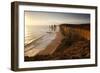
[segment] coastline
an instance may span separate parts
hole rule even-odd
[[[33,61],[48,60],[55,60],[70,59],[83,59],[90,58],[90,39],[89,41],[90,37],[90,30],[87,30],[88,28],[83,29],[79,28],[80,26],[79,24],[79,26],[77,29],[75,25],[75,30],[73,30],[77,32],[73,32],[69,31],[69,29],[63,33],[68,33],[67,35],[68,38],[66,39],[64,39],[64,35],[63,37],[61,30],[58,32],[56,32],[56,38],[53,40],[51,42],[46,48],[40,51],[33,57],[31,57],[25,56],[25,61]],[[73,36],[72,37],[68,37],[69,36]],[[73,29],[72,26],[71,29]],[[67,28],[62,28],[65,29]],[[70,42],[71,44],[68,43]],[[87,35],[84,35],[85,34]]]

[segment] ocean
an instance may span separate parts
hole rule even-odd
[[[25,33],[24,42],[25,40],[24,44],[26,45],[37,39],[45,34],[50,31],[50,27],[47,25],[26,25],[25,28]]]

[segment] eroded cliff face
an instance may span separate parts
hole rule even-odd
[[[60,27],[60,32],[62,33],[63,37],[63,39],[61,43],[57,49],[56,50],[54,54],[55,55],[57,55],[57,53],[60,58],[61,59],[79,59],[86,58],[90,58],[90,25],[88,24],[79,24],[81,25],[77,24],[79,25],[75,24],[61,24]],[[61,55],[59,54],[62,53]]]
[[[71,35],[75,37],[75,35],[78,35],[83,37],[88,40],[90,40],[90,24],[61,24],[60,26],[60,30],[63,36],[66,36]],[[78,38],[79,37],[76,37],[76,41]]]

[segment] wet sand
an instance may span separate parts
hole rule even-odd
[[[35,41],[30,45],[26,47],[25,46],[24,56],[33,57],[39,53],[41,51],[45,49],[46,49],[46,48],[48,45],[49,44],[55,39],[56,35],[53,33],[47,33],[42,37],[40,38],[36,41]]]

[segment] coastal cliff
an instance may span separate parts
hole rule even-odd
[[[25,61],[32,61],[47,60],[54,60],[69,59],[79,59],[90,58],[90,24],[60,24],[59,27],[59,31],[54,34],[56,34],[56,38],[49,44],[47,45],[49,46],[45,47],[47,48],[37,54],[36,56],[32,57],[25,56]]]

